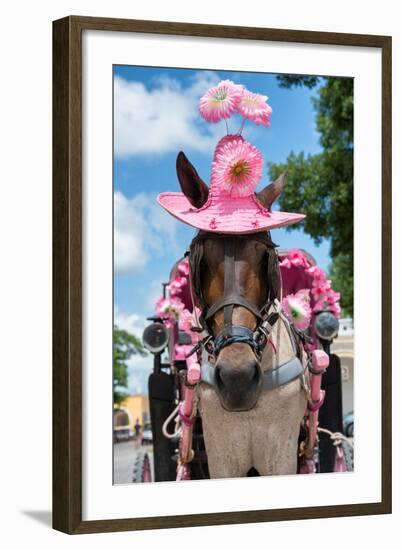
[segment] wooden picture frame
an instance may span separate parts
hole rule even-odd
[[[391,513],[391,37],[275,29],[117,19],[71,16],[53,22],[53,528],[71,534],[260,522]],[[126,32],[284,42],[306,44],[354,46],[381,49],[382,69],[382,366],[382,495],[380,502],[285,509],[263,510],[88,521],[82,521],[82,222],[82,138],[81,134],[82,120],[82,34],[84,30],[122,31]]]

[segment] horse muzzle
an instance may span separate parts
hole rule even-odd
[[[263,387],[262,380],[262,373],[260,364],[254,355],[250,357],[248,353],[243,361],[239,362],[237,357],[234,365],[229,359],[229,357],[219,357],[214,369],[214,385],[222,406],[229,411],[244,411],[252,409],[256,404]]]

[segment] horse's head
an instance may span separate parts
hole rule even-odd
[[[193,287],[195,293],[200,302],[205,320],[217,346],[215,360],[215,387],[224,408],[233,411],[250,410],[256,403],[262,388],[262,374],[260,361],[251,341],[252,335],[259,323],[258,315],[266,304],[276,297],[278,281],[278,263],[273,244],[268,233],[245,235],[223,235],[216,233],[200,232],[191,244],[190,259]],[[177,159],[177,172],[182,191],[193,206],[200,208],[208,199],[208,188],[184,154],[180,153]],[[281,177],[256,195],[258,199],[268,210],[282,190],[285,178]]]

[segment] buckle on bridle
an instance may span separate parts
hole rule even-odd
[[[273,312],[268,315],[266,319],[261,322],[257,328],[254,333],[254,338],[258,345],[259,353],[263,350],[266,345],[275,324],[279,318],[279,314],[277,312]]]

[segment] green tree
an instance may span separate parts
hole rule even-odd
[[[127,361],[132,355],[137,354],[145,356],[146,352],[140,339],[126,331],[114,325],[113,334],[113,395],[114,403],[118,405],[129,395],[123,389],[128,387],[128,370]]]
[[[320,78],[291,75],[277,76],[280,87],[290,88],[296,86],[317,87],[317,96],[312,99],[316,115],[316,128],[320,135],[321,152],[315,155],[306,155],[302,152],[291,152],[284,164],[269,163],[270,176],[273,180],[281,173],[285,171],[289,174],[285,191],[280,198],[280,205],[283,210],[303,212],[307,214],[303,227],[305,232],[311,236],[318,245],[323,238],[330,238],[332,262],[329,273],[335,289],[341,292],[341,305],[344,313],[353,315],[353,131],[353,80],[349,78],[324,77]]]

